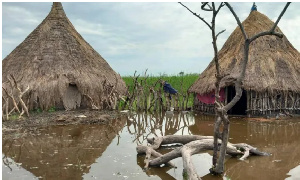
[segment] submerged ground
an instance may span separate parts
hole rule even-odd
[[[212,135],[214,118],[210,116],[198,115],[193,113],[181,114],[158,114],[154,115],[142,113],[136,114],[124,114],[113,112],[83,111],[65,112],[57,112],[37,115],[27,122],[22,121],[8,122],[3,122],[3,137],[2,146],[3,150],[2,179],[102,179],[106,180],[115,179],[162,179],[166,180],[177,179],[182,179],[182,162],[180,157],[172,161],[179,167],[174,169],[168,167],[158,168],[152,168],[147,171],[142,171],[144,156],[138,156],[135,149],[138,144],[146,144],[146,137],[174,134],[189,134]],[[240,161],[236,158],[227,158],[224,177],[211,176],[208,170],[211,166],[211,151],[192,156],[199,175],[206,179],[300,179],[300,119],[296,118],[288,120],[258,121],[240,118],[231,118],[230,142],[234,143],[243,142],[250,144],[272,154],[270,157],[251,157],[245,161]],[[161,150],[162,153],[169,152],[170,148],[166,147]]]

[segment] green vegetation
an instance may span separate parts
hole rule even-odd
[[[156,76],[149,76],[147,79],[147,84],[153,84],[160,79],[161,79],[168,82],[168,83],[172,85],[172,87],[179,91],[180,92],[186,92],[191,85],[196,81],[199,75],[197,74],[188,74],[184,75],[182,72],[177,75],[173,75],[169,76],[168,75]],[[125,76],[126,77],[122,77],[125,82],[127,86],[131,88],[130,91],[132,91],[133,85],[133,77]],[[140,82],[146,78],[144,77],[140,77],[139,79],[139,83]],[[181,88],[181,81],[183,81],[182,86]]]
[[[42,111],[42,109],[40,108],[36,108],[38,109],[34,109],[33,112],[34,113],[41,113]]]
[[[45,111],[40,108],[34,109],[30,111],[30,114],[39,114],[45,112],[53,112],[57,111],[56,107],[52,106],[54,107],[51,107],[47,110]]]
[[[19,114],[18,113],[14,113],[9,116],[9,120],[18,120],[19,118]]]
[[[198,76],[198,74],[185,74],[182,72],[181,72],[177,75],[171,75],[151,76],[147,77],[142,76],[138,78],[138,82],[143,86],[144,84],[151,85],[149,86],[154,86],[155,83],[157,83],[156,86],[157,88],[159,86],[157,82],[160,80],[166,81],[174,88],[178,91],[180,96],[185,95],[186,95],[187,91],[192,84],[197,80]],[[129,89],[129,93],[132,94],[133,89],[134,85],[134,77],[130,76],[124,76],[126,77],[122,77],[126,84]],[[193,96],[189,96],[188,105],[186,106],[191,107],[193,104]],[[181,101],[182,98],[183,97],[179,97]],[[146,79],[146,83],[145,83],[145,79]]]
[[[52,106],[54,107],[52,107],[47,111],[50,112],[55,112],[56,111],[56,107]]]

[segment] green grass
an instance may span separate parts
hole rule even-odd
[[[35,114],[39,114],[45,112],[51,112],[49,113],[54,112],[58,111],[56,110],[58,109],[54,106],[50,107],[47,111],[46,109],[45,111],[40,108],[35,109],[30,111],[30,114],[33,114],[31,113]]]
[[[181,72],[177,75],[169,75],[153,76],[149,76],[147,79],[147,85],[152,86],[160,79],[166,81],[181,94],[186,94],[189,88],[197,79],[199,75],[197,74],[185,74]],[[134,80],[132,76],[126,76],[122,77],[126,84],[129,89],[129,91],[131,94],[134,86]],[[145,85],[145,76],[144,78],[143,76],[138,78],[138,82],[143,85],[144,83]],[[193,104],[193,96],[190,96],[188,103],[188,105],[190,108]],[[155,87],[159,87],[158,83]]]
[[[9,120],[18,120],[19,118],[19,114],[15,113],[14,113],[9,116]]]
[[[56,107],[52,106],[54,107],[49,108],[48,112],[55,112],[56,111]]]
[[[191,85],[196,81],[199,75],[197,74],[187,74],[185,75],[174,75],[170,76],[166,75],[160,76],[149,76],[147,79],[147,84],[154,84],[157,80],[161,79],[168,82],[174,88],[180,92],[186,92]],[[124,77],[122,77],[128,87],[130,87],[130,89],[128,90],[132,91],[133,85],[134,82],[132,77],[126,76]],[[139,82],[140,82],[146,78],[144,77],[139,77]],[[181,81],[183,82],[181,87]]]

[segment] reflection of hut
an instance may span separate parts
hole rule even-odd
[[[119,132],[125,124],[125,118],[111,121],[110,125],[98,125],[94,126],[90,125],[60,126],[53,126],[48,128],[50,129],[41,132],[38,136],[29,136],[17,139],[11,139],[3,140],[2,144],[4,156],[13,159],[16,163],[20,163],[23,168],[32,173],[37,177],[44,179],[81,179],[82,175],[88,173],[92,164],[94,164],[97,158],[101,157],[103,152],[105,152],[108,147],[116,136],[116,132]]]
[[[30,89],[24,97],[24,102],[29,104],[29,109],[42,108],[40,109],[47,109],[53,106],[67,109],[74,109],[80,107],[90,107],[92,103],[99,108],[106,108],[102,101],[108,96],[105,90],[117,85],[114,89],[117,95],[124,95],[126,91],[126,86],[124,82],[121,78],[109,65],[82,37],[76,30],[65,14],[61,3],[55,2],[49,14],[33,32],[2,61],[3,71],[2,78],[3,85],[10,93],[10,88],[7,76],[11,74],[15,77],[19,86],[25,89],[28,85]]]
[[[231,110],[228,114],[253,115],[266,115],[273,114],[284,111],[294,114],[300,114],[300,83],[299,79],[300,75],[300,54],[292,45],[285,36],[282,39],[275,36],[265,36],[255,40],[250,46],[249,55],[249,60],[246,71],[246,75],[242,86],[243,90],[243,94],[240,100]],[[244,40],[240,29],[238,26],[227,40],[222,48],[218,53],[219,58],[221,75],[229,75],[221,81],[221,91],[220,95],[225,103],[229,102],[235,95],[234,83],[232,80],[237,78],[240,72],[243,55]],[[215,64],[213,60],[209,65],[200,75],[197,81],[191,87],[188,91],[196,94],[195,103],[195,109],[205,112],[214,113],[214,107],[215,69]],[[243,23],[245,30],[250,37],[257,33],[268,30],[275,24],[266,16],[254,10]],[[276,31],[282,33],[277,26]]]

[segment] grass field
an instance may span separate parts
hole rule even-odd
[[[172,87],[179,91],[180,92],[186,92],[191,85],[196,81],[199,75],[197,74],[188,74],[184,75],[175,75],[167,76],[169,75],[155,76],[149,76],[147,79],[147,84],[154,84],[157,80],[161,79],[168,82],[168,83],[172,85]],[[132,87],[134,82],[132,77],[128,76],[124,76],[126,77],[122,77],[128,87]],[[143,80],[146,78],[144,77],[139,77],[139,81]],[[183,85],[181,88],[181,80]]]
[[[147,79],[147,84],[151,86],[152,85],[153,85],[160,79],[166,81],[181,94],[186,94],[188,89],[197,79],[199,75],[197,74],[185,74],[181,73],[177,75],[171,75],[153,76],[149,76]],[[134,80],[133,77],[129,76],[125,76],[123,77],[122,77],[126,84],[129,89],[129,92],[132,93],[133,88],[134,84]],[[193,102],[193,98],[191,95],[188,102],[188,107],[192,106]],[[142,76],[138,78],[138,82],[142,83],[141,82],[143,81],[144,85],[145,78],[146,77]]]

